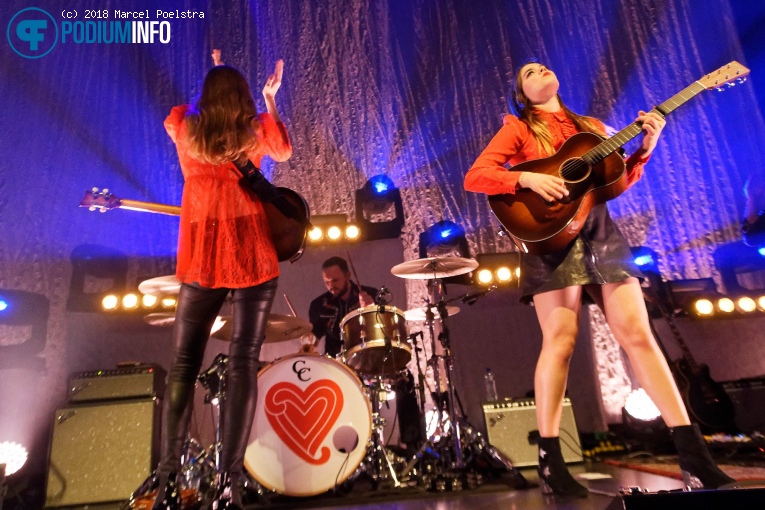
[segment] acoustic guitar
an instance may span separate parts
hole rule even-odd
[[[489,195],[490,207],[504,228],[522,252],[541,255],[560,250],[569,244],[580,231],[592,207],[618,196],[627,189],[625,161],[618,152],[621,147],[642,132],[641,122],[634,122],[606,140],[595,134],[587,132],[579,133],[569,138],[553,156],[525,162],[512,167],[513,171],[543,173],[563,178],[570,194],[559,201],[547,202],[537,193],[529,189],[522,189],[513,194]],[[703,91],[742,82],[750,70],[734,61],[700,79],[650,111],[666,116]]]
[[[303,222],[287,217],[272,204],[268,202],[262,202],[268,220],[274,244],[279,262],[288,260],[293,263],[301,257],[304,250],[309,222]],[[86,191],[84,197],[80,203],[80,207],[87,207],[92,211],[99,210],[103,212],[113,209],[119,208],[138,211],[180,216],[181,207],[164,204],[119,198],[107,189],[92,188]],[[307,202],[300,194],[288,188],[278,186],[277,191],[307,220],[311,219]]]

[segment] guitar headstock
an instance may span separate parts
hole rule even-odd
[[[98,210],[102,213],[115,208],[119,208],[121,204],[121,199],[110,193],[108,189],[98,190],[100,189],[95,187],[90,190],[87,190],[79,206],[82,207],[88,207],[90,211]]]
[[[751,71],[736,61],[732,61],[717,70],[704,76],[698,80],[707,90],[714,89],[720,91],[724,90],[721,86],[726,85],[731,88],[737,83],[743,83]]]

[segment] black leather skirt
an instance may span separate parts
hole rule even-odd
[[[606,204],[600,204],[592,208],[580,233],[566,248],[554,253],[543,255],[522,254],[520,287],[522,294],[521,301],[527,304],[531,303],[533,295],[562,288],[595,284],[617,283],[631,276],[642,279],[643,275],[635,263],[628,244],[610,216]],[[584,293],[585,300],[590,298]]]

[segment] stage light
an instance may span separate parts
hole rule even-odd
[[[111,294],[106,296],[102,300],[102,309],[109,311],[114,310],[117,308],[119,301],[118,296]]]
[[[359,228],[355,225],[350,225],[346,227],[345,232],[345,236],[347,239],[354,240],[358,238],[360,234],[360,232]]]
[[[127,310],[131,310],[137,308],[139,300],[137,295],[133,293],[129,293],[124,295],[122,299],[122,304],[123,308]]]
[[[466,258],[470,258],[470,255],[464,229],[455,223],[449,220],[441,220],[430,227],[420,234],[419,239],[419,248],[420,258],[444,256],[457,256]]]
[[[643,271],[650,271],[659,274],[658,265],[659,257],[657,253],[650,248],[644,246],[630,247],[634,262]]]
[[[157,305],[159,299],[155,296],[147,294],[146,294],[141,297],[142,306],[145,308],[151,308]]]
[[[498,281],[503,282],[509,282],[512,278],[512,273],[509,267],[501,267],[497,269],[496,273]]]
[[[1,298],[0,299],[0,312],[2,312],[8,309],[9,305],[9,304],[5,299]]]
[[[487,286],[493,283],[505,288],[518,286],[518,275],[520,275],[520,255],[516,252],[503,253],[479,254],[475,258],[479,265],[475,274],[475,284],[481,286]]]
[[[477,278],[478,282],[482,284],[490,284],[493,280],[493,272],[487,269],[483,269],[478,271]]]
[[[759,306],[760,310],[765,311],[765,296],[760,296],[757,301]]]
[[[696,313],[701,316],[710,316],[714,314],[714,306],[712,302],[708,299],[704,299],[696,300],[693,306]]]
[[[28,455],[26,448],[22,445],[18,443],[7,441],[0,442],[0,464],[4,464],[6,467],[6,475],[10,475],[20,470],[26,462]]]
[[[315,242],[321,240],[324,234],[322,229],[318,227],[314,227],[309,231],[308,236],[310,241]]]
[[[332,214],[330,215],[316,215],[311,218],[314,228],[309,233],[308,237],[312,245],[325,244],[335,244],[343,242],[355,242],[360,240],[363,235],[364,230],[355,224],[349,223],[345,214]]]
[[[327,237],[332,240],[336,240],[340,238],[342,234],[342,232],[339,227],[335,226],[332,226],[328,228],[327,233]]]
[[[757,309],[757,305],[755,301],[751,297],[747,296],[742,296],[737,301],[737,308],[744,313],[748,313],[753,312]]]
[[[166,298],[162,298],[161,303],[162,307],[167,308],[172,308],[176,306],[177,304],[177,299],[173,297],[164,297]]]
[[[721,311],[727,313],[732,313],[735,309],[735,304],[730,298],[724,297],[718,300],[717,304],[717,308]]]
[[[644,389],[640,388],[632,391],[627,397],[625,401],[624,408],[627,413],[634,418],[644,421],[650,421],[660,417],[661,415],[659,410],[647,394]]]
[[[393,238],[399,237],[404,223],[404,215],[400,192],[388,175],[379,174],[372,177],[361,188],[356,191],[355,198],[356,223],[360,225],[362,234],[366,240]]]
[[[761,256],[765,257],[765,247],[760,247],[759,249],[758,247],[758,252]]]

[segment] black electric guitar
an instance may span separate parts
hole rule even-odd
[[[600,136],[587,132],[578,133],[567,140],[553,156],[525,162],[514,166],[512,171],[542,173],[562,178],[570,194],[562,199],[551,203],[545,202],[540,195],[529,189],[522,189],[513,194],[498,194],[488,196],[490,207],[504,228],[523,253],[544,254],[556,251],[568,245],[580,231],[592,207],[617,197],[628,188],[625,161],[618,152],[621,147],[641,133],[643,127],[636,121],[604,141]],[[698,80],[651,110],[665,117],[703,91],[710,89],[720,89],[722,85],[743,81],[750,70],[734,61]]]
[[[721,384],[712,379],[709,368],[706,364],[699,364],[691,353],[674,321],[672,312],[668,309],[658,292],[654,291],[647,296],[647,301],[652,304],[666,321],[676,341],[682,352],[682,357],[675,360],[670,359],[653,324],[651,326],[660,348],[667,359],[672,373],[692,421],[696,422],[704,433],[723,433],[734,434],[738,433],[735,421],[735,409],[733,403]],[[656,285],[651,279],[651,288]]]
[[[272,237],[279,261],[289,260],[294,263],[301,257],[304,249],[309,222],[286,217],[279,209],[269,202],[262,202],[271,229]],[[119,198],[105,189],[92,188],[86,191],[84,197],[80,203],[80,207],[87,207],[92,211],[99,210],[103,212],[113,209],[119,208],[138,211],[180,216],[181,207],[164,204]],[[307,220],[311,220],[307,202],[300,194],[288,188],[279,187],[275,189]]]

